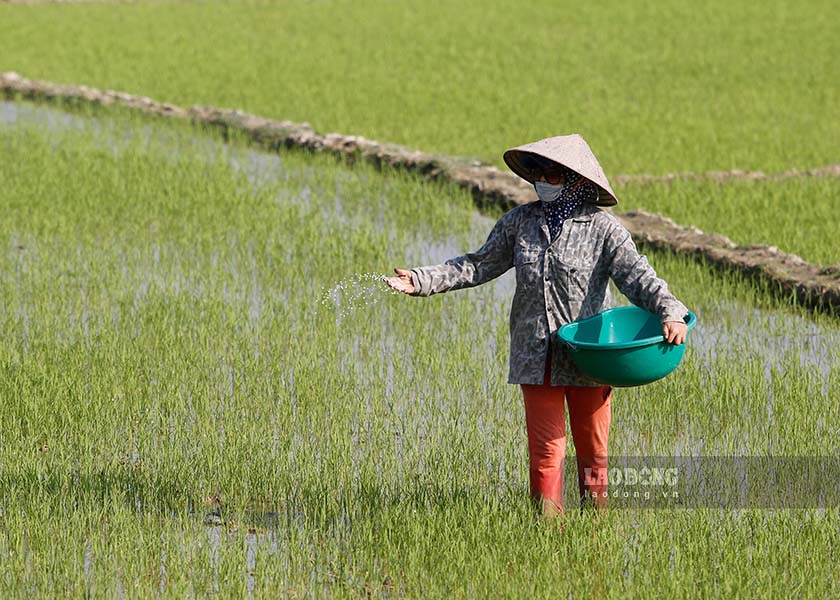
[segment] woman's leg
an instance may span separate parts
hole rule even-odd
[[[591,387],[569,386],[566,390],[569,408],[570,425],[577,458],[578,480],[582,508],[593,505],[598,508],[604,508],[606,504],[607,480],[607,463],[609,428],[611,419],[611,404],[612,386]]]
[[[521,384],[525,405],[530,467],[530,490],[531,496],[541,514],[549,518],[564,513],[563,495],[563,476],[566,442],[564,387],[550,387],[550,363],[547,361],[545,378],[543,385]]]

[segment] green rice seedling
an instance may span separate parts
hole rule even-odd
[[[840,132],[836,78],[840,53],[833,2],[818,0],[793,14],[789,3],[777,0],[757,5],[716,0],[696,6],[672,0],[652,7],[645,3],[610,1],[580,7],[543,0],[525,5],[504,0],[449,3],[438,0],[408,7],[383,0],[357,2],[319,1],[72,3],[53,5],[5,5],[0,8],[0,70],[14,70],[28,77],[127,91],[182,105],[207,104],[236,108],[268,117],[310,122],[319,131],[359,134],[432,152],[482,157],[501,166],[501,152],[508,147],[556,134],[578,132],[588,139],[608,173],[655,173],[739,169],[778,171],[837,163],[836,140]]]
[[[836,586],[840,518],[830,497],[800,509],[718,508],[617,509],[598,516],[569,511],[562,531],[535,518],[528,501],[527,449],[521,393],[507,383],[507,314],[513,289],[511,272],[482,287],[421,299],[390,294],[383,284],[381,300],[347,310],[321,301],[324,291],[353,276],[442,260],[480,246],[494,220],[476,215],[470,196],[462,190],[364,166],[348,169],[332,158],[284,152],[273,158],[176,124],[164,127],[136,117],[98,115],[67,129],[20,121],[0,128],[0,170],[0,332],[0,596],[187,596],[324,597],[648,596],[669,598],[784,593],[829,597]],[[613,456],[835,455],[838,451],[838,322],[767,293],[761,284],[687,258],[649,252],[649,260],[699,318],[682,365],[670,377],[649,386],[615,390],[610,448]],[[575,507],[574,481],[568,481],[567,504]]]
[[[623,210],[640,209],[665,215],[684,225],[693,225],[705,231],[723,234],[742,245],[759,244],[775,246],[789,253],[797,254],[813,264],[840,264],[840,253],[837,244],[829,242],[840,236],[840,227],[836,218],[836,208],[840,192],[840,177],[801,177],[781,180],[753,180],[718,182],[680,181],[643,185],[635,184],[622,186],[618,192]]]

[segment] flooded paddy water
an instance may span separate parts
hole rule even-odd
[[[535,577],[577,596],[595,571],[616,594],[655,585],[663,595],[703,585],[711,593],[750,584],[736,567],[743,553],[787,568],[756,575],[772,583],[798,582],[819,591],[837,571],[837,511],[612,511],[597,528],[587,519],[571,520],[563,537],[534,523],[526,501],[528,473],[524,415],[519,388],[507,384],[508,309],[515,282],[512,271],[484,286],[421,299],[394,293],[376,278],[397,268],[433,264],[480,247],[495,219],[477,214],[465,192],[359,166],[351,170],[326,157],[262,153],[172,124],[0,102],[0,148],[15,164],[1,166],[0,318],[5,336],[0,361],[0,531],[0,589],[15,595],[61,588],[77,594],[129,596],[148,589],[165,596],[388,597],[513,593]],[[836,455],[840,422],[840,323],[773,304],[737,279],[681,258],[650,252],[648,259],[698,318],[683,364],[670,377],[649,386],[615,390],[610,447],[614,456]],[[575,506],[575,481],[567,482],[568,505]]]

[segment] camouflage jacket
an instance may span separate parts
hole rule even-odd
[[[425,296],[479,285],[500,276],[512,267],[516,268],[516,287],[510,311],[510,355],[508,384],[542,384],[548,351],[552,353],[551,385],[596,386],[600,384],[582,374],[573,363],[568,348],[557,339],[556,332],[563,324],[590,317],[612,306],[608,282],[611,277],[619,290],[634,304],[659,315],[662,322],[683,320],[688,312],[685,306],[669,292],[666,282],[658,277],[644,255],[639,254],[626,228],[609,212],[591,203],[582,203],[564,223],[558,237],[551,243],[541,201],[516,206],[500,218],[479,250],[446,261],[441,264],[410,269],[415,296]]]

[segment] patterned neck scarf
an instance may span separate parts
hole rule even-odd
[[[573,170],[563,167],[565,181],[564,186],[560,193],[560,197],[555,201],[542,203],[552,242],[556,239],[560,232],[564,221],[584,202],[592,202],[597,200],[598,194],[597,187],[591,181],[587,180]],[[585,180],[572,189],[581,179]]]

